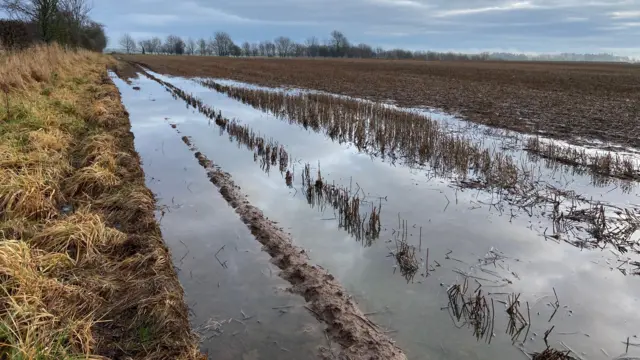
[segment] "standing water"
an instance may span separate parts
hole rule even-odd
[[[205,344],[218,359],[226,353],[269,358],[310,358],[318,345],[327,344],[320,325],[300,306],[304,301],[281,291],[287,284],[275,276],[275,270],[252,236],[207,180],[206,176],[169,124],[173,124],[209,158],[232,176],[251,202],[290,233],[298,246],[307,249],[311,262],[323,266],[345,286],[365,313],[395,339],[411,359],[526,359],[525,353],[541,352],[548,345],[561,350],[570,349],[576,358],[611,359],[626,352],[632,355],[637,351],[634,325],[640,316],[636,311],[640,280],[631,274],[636,254],[621,254],[617,249],[585,250],[543,235],[554,226],[546,217],[496,205],[490,192],[453,187],[450,180],[427,175],[427,171],[387,162],[358,151],[353,145],[336,143],[322,134],[289,123],[185,79],[155,75],[192,94],[258,133],[283,145],[292,159],[289,169],[294,175],[292,187],[286,185],[286,175],[273,168],[266,173],[249,150],[230,140],[210,119],[185,106],[155,82],[141,76],[138,91],[117,80],[128,110],[150,187],[165,206],[161,223],[165,240],[172,249],[186,293],[195,314],[194,327],[224,329],[204,336]],[[305,163],[311,163],[314,175],[319,165],[324,181],[363,193],[362,209],[380,206],[381,233],[377,239],[359,242],[340,226],[332,206],[310,206],[300,182]],[[473,321],[456,312],[455,289],[463,289],[466,282],[467,296],[480,288],[491,314],[489,331],[474,332]],[[589,198],[601,198],[621,206],[637,203],[637,194],[622,191],[614,185],[603,188],[590,187],[587,177],[576,176],[576,181],[563,183]],[[419,271],[407,280],[396,257],[403,243],[414,248]],[[520,324],[515,309],[530,326],[518,334],[508,330]],[[274,308],[293,305],[285,315]],[[545,170],[550,179],[563,174]],[[520,294],[514,308],[512,299]],[[219,325],[230,317],[235,320]]]

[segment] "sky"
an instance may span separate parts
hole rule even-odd
[[[410,50],[429,50],[471,52],[488,51],[503,51],[529,53],[551,53],[564,52],[595,53],[604,52],[627,56],[640,57],[640,0],[539,0],[517,1],[488,0],[197,0],[94,0],[93,18],[106,25],[111,47],[118,47],[118,40],[125,32],[137,39],[174,34],[182,37],[209,38],[217,31],[227,31],[236,43],[270,40],[282,35],[301,42],[313,35],[321,41],[328,39],[331,30],[338,30],[345,34],[351,43],[364,43],[385,48],[402,48]]]

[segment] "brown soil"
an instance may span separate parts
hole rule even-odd
[[[402,106],[429,106],[460,114],[475,122],[525,132],[542,132],[553,137],[569,139],[580,137],[611,141],[640,148],[640,66],[616,64],[483,62],[440,62],[328,59],[259,59],[183,56],[138,56],[124,56],[159,73],[187,76],[227,78],[269,86],[291,86],[315,89],[376,100],[392,100]]]
[[[342,352],[339,356],[340,359],[364,359],[397,360],[406,359],[405,354],[383,332],[378,326],[365,317],[338,281],[323,268],[309,264],[305,251],[292,244],[292,238],[273,222],[267,219],[259,209],[251,205],[229,174],[222,171],[194,147],[188,136],[183,136],[182,139],[194,153],[200,164],[205,168],[212,183],[216,185],[224,198],[237,212],[259,242],[263,244],[264,248],[272,257],[272,262],[282,270],[280,276],[292,284],[292,291],[304,297],[309,304],[307,308],[319,321],[323,321],[327,326],[327,334],[342,347]]]

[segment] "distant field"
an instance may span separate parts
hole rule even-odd
[[[336,59],[286,59],[135,55],[124,57],[142,64],[157,72],[183,76],[201,76],[232,79],[269,86],[295,86],[379,100],[392,100],[402,106],[429,106],[460,114],[475,122],[526,132],[543,132],[549,136],[576,141],[581,137],[613,142],[640,147],[640,135],[638,123],[640,119],[640,66],[627,64],[581,63],[467,62],[436,62]]]

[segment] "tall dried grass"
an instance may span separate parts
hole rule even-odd
[[[182,291],[153,215],[155,204],[153,196],[144,186],[144,178],[134,149],[128,121],[117,91],[105,70],[114,64],[114,59],[84,51],[69,51],[54,45],[36,47],[2,57],[0,63],[0,275],[0,358],[15,359],[127,358],[142,359],[194,359],[199,357],[196,340],[190,329]],[[154,329],[142,344],[140,337],[140,329]]]
[[[202,84],[262,111],[268,112],[291,123],[323,132],[333,140],[352,143],[360,150],[396,161],[401,161],[410,166],[420,166],[428,164],[438,175],[448,177],[452,176],[462,179],[472,176],[482,179],[483,185],[505,188],[513,186],[517,183],[518,169],[513,159],[499,152],[491,152],[458,135],[450,134],[437,122],[416,112],[400,111],[378,103],[357,101],[325,94],[309,93],[297,94],[251,89],[221,85],[211,80],[201,80]]]

